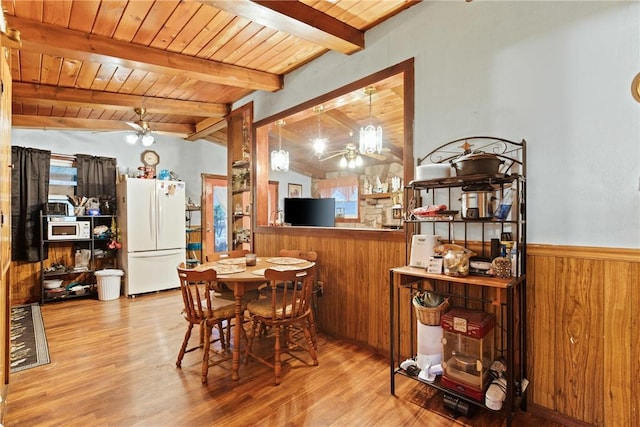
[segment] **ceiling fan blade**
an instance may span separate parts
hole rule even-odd
[[[131,127],[137,131],[143,131],[143,127],[138,124],[139,123],[131,122],[125,122],[127,125]]]
[[[321,162],[325,161],[332,158],[339,156],[344,154],[344,151],[338,151],[340,152],[336,152],[320,159],[318,160]]]
[[[363,155],[379,160],[385,160],[386,158],[385,156],[380,154],[374,153],[362,153]]]

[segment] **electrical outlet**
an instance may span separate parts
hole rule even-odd
[[[322,296],[324,292],[324,284],[322,281],[318,281],[316,285],[316,295],[318,296]]]

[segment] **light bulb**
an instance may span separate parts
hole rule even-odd
[[[359,167],[363,165],[363,160],[359,153],[356,157],[355,161],[355,165]]]
[[[128,133],[125,138],[126,142],[133,145],[134,144],[138,141],[138,134],[136,133]]]
[[[313,143],[314,153],[315,155],[319,157],[320,156],[324,153],[327,139],[325,138],[316,138]]]
[[[339,162],[339,166],[342,168],[344,168],[348,166],[348,162],[346,158],[346,157],[342,156]]]
[[[154,137],[150,133],[146,133],[142,136],[141,141],[142,145],[146,147],[152,145],[155,141]]]

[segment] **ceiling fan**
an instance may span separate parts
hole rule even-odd
[[[136,122],[126,122],[126,124],[135,129],[135,133],[129,133],[126,137],[126,141],[131,144],[135,144],[139,141],[143,146],[149,146],[155,143],[155,138],[153,135],[148,122],[143,120],[144,116],[146,115],[147,111],[143,106],[139,108],[134,108],[134,110],[139,116],[139,120]]]
[[[356,145],[352,143],[347,143],[345,148],[340,150],[329,152],[327,156],[319,159],[322,162],[336,157],[341,156],[339,163],[341,167],[355,168],[356,167],[362,166],[363,162],[362,156],[367,156],[379,160],[384,160],[385,156],[375,153],[361,153]]]

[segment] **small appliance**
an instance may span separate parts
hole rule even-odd
[[[89,239],[91,236],[90,222],[77,220],[75,217],[56,217],[54,218],[50,218],[47,222],[47,240],[54,240],[85,239]]]
[[[438,240],[440,236],[436,235],[421,235],[417,234],[412,236],[412,242],[409,266],[427,268],[431,259],[434,255],[434,247],[439,243]]]
[[[48,215],[63,216],[73,216],[74,214],[73,205],[69,201],[66,196],[62,195],[49,195],[48,199],[43,208],[44,213]]]
[[[465,309],[456,307],[442,315],[441,324],[443,331],[443,358],[442,364],[444,371],[441,381],[442,386],[456,391],[478,401],[483,401],[485,391],[490,381],[490,372],[489,368],[494,360],[494,332],[495,318],[490,314],[482,311]]]

